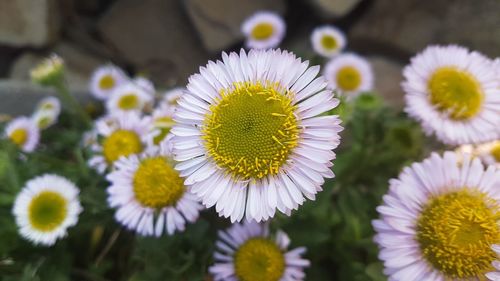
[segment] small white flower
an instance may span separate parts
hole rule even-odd
[[[162,141],[173,138],[173,136],[170,132],[175,123],[173,119],[173,112],[172,108],[164,104],[160,104],[160,106],[153,111],[152,118],[152,124],[151,128],[152,128],[150,133],[148,133],[147,139],[148,145],[152,146],[153,145],[159,145]]]
[[[246,47],[252,49],[267,49],[277,47],[284,38],[286,30],[286,25],[283,19],[277,13],[266,11],[260,11],[247,18],[243,23],[241,29],[246,38]]]
[[[148,90],[144,88],[144,85],[139,85],[132,81],[130,82],[124,83],[114,90],[111,96],[107,101],[106,105],[109,113],[114,114],[118,112],[143,111],[146,107],[151,105],[153,101],[154,97],[153,93]]]
[[[159,146],[151,147],[143,153],[120,158],[115,164],[115,170],[106,177],[111,184],[107,190],[108,194],[108,201],[111,207],[117,207],[115,217],[118,222],[144,236],[160,236],[165,233],[172,235],[176,230],[184,231],[186,222],[193,222],[197,220],[200,210],[204,208],[199,204],[194,195],[188,192],[183,180],[174,168],[168,145]]]
[[[57,239],[64,237],[67,233],[67,228],[76,225],[78,220],[78,216],[82,210],[78,197],[79,190],[74,184],[65,178],[57,175],[47,174],[33,178],[28,181],[17,197],[14,203],[13,211],[21,236],[31,241],[35,244],[40,244],[48,246],[53,245]]]
[[[476,153],[486,165],[494,165],[500,168],[500,140],[499,140],[491,142],[482,144],[477,146],[475,150]]]
[[[107,64],[96,69],[92,75],[89,86],[91,94],[96,98],[102,100],[107,100],[111,95],[114,90],[123,83],[127,81],[128,79],[125,73],[119,68],[111,64]]]
[[[337,91],[340,94],[350,98],[354,97],[363,92],[369,91],[373,89],[374,77],[372,68],[369,62],[361,56],[354,54],[342,54],[331,59],[325,66],[324,75],[327,80],[328,80],[330,88]]]
[[[268,225],[251,222],[247,222],[244,224],[234,224],[226,231],[219,231],[219,239],[216,244],[217,250],[214,254],[215,264],[208,269],[212,275],[215,281],[225,281],[229,280],[236,281],[255,280],[278,281],[299,281],[305,279],[304,269],[310,265],[310,262],[301,256],[306,252],[306,247],[300,247],[289,251],[288,248],[290,241],[289,237],[283,231],[279,230],[274,238],[270,235]]]
[[[38,102],[35,108],[34,112],[44,111],[48,111],[53,113],[56,117],[60,114],[61,110],[61,105],[59,99],[55,97],[51,96],[44,98]]]
[[[345,36],[343,32],[337,28],[333,26],[320,26],[322,27],[315,28],[311,36],[311,41],[314,51],[320,55],[325,57],[330,58],[342,52],[346,45],[346,40]]]
[[[38,128],[36,124],[30,118],[24,117],[19,117],[14,119],[8,123],[5,129],[5,137],[7,138],[19,147],[22,151],[27,152],[31,152],[35,149],[39,142],[40,137],[40,133]]]

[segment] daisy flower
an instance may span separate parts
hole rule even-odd
[[[369,62],[361,56],[352,53],[350,54],[342,54],[330,60],[325,66],[324,74],[329,83],[330,88],[337,91],[341,94],[351,98],[363,92],[369,91],[373,89],[374,79],[373,71]]]
[[[142,111],[153,102],[154,96],[152,92],[151,92],[142,85],[137,84],[132,81],[123,84],[117,87],[113,92],[111,96],[107,101],[106,105],[109,113],[113,114],[117,112],[138,111]]]
[[[91,77],[89,86],[91,94],[96,98],[100,100],[107,100],[111,95],[114,90],[123,83],[127,81],[128,79],[125,73],[119,68],[111,64],[107,64],[96,69]]]
[[[481,158],[486,165],[495,165],[500,168],[500,140],[495,141],[483,144],[477,146],[476,151],[477,155]]]
[[[385,272],[391,280],[417,281],[424,280],[484,280],[486,273],[493,270],[492,263],[496,258],[495,252],[491,249],[490,245],[500,243],[500,228],[498,224],[500,217],[500,171],[493,166],[485,168],[479,159],[464,155],[463,159],[453,152],[445,152],[443,156],[434,153],[427,159],[404,169],[398,179],[391,180],[389,191],[383,198],[384,204],[377,208],[381,218],[372,222],[377,233],[373,239],[380,247],[379,258],[384,262]]]
[[[8,139],[19,147],[22,151],[27,152],[31,152],[35,149],[39,142],[40,137],[40,133],[36,123],[33,122],[30,118],[24,117],[19,117],[14,119],[8,123],[5,129],[5,135]]]
[[[177,230],[184,231],[186,222],[193,222],[197,220],[199,212],[203,207],[198,202],[195,196],[188,191],[184,184],[184,180],[180,177],[179,172],[174,169],[174,164],[167,144],[159,146],[149,147],[144,153],[121,158],[115,164],[115,170],[106,176],[111,185],[107,190],[108,194],[108,201],[111,207],[117,207],[118,209],[115,216],[116,220],[128,228],[135,231],[144,236],[160,236],[164,233],[171,235]]]
[[[241,30],[246,38],[245,44],[247,48],[254,49],[267,49],[277,47],[281,42],[285,35],[286,27],[284,20],[276,13],[267,11],[259,11],[248,18],[242,23]]]
[[[97,143],[91,144],[91,149],[94,155],[88,162],[90,166],[95,168],[98,172],[103,173],[108,167],[112,167],[112,164],[121,157],[143,152],[146,144],[146,136],[151,127],[151,121],[149,117],[141,117],[138,113],[132,112],[120,113],[114,116],[97,120],[95,126],[95,134],[97,134]]]
[[[36,106],[34,111],[37,112],[42,111],[46,111],[53,112],[53,114],[57,116],[60,114],[61,110],[61,105],[59,99],[55,97],[51,96],[44,98],[38,102]]]
[[[271,237],[267,224],[258,224],[254,222],[248,222],[244,224],[234,224],[226,231],[219,231],[219,240],[216,244],[217,250],[214,255],[216,264],[208,269],[213,276],[215,281],[223,280],[242,281],[258,281],[262,280],[271,281],[295,281],[304,280],[305,277],[304,268],[310,265],[309,261],[301,257],[305,252],[307,248],[302,247],[294,249],[290,251],[287,250],[290,243],[289,237],[283,231],[278,231],[275,237]]]
[[[78,197],[79,190],[74,184],[65,178],[57,175],[50,174],[46,174],[34,178],[28,181],[14,202],[13,211],[21,236],[31,241],[35,244],[40,244],[48,246],[53,245],[57,239],[64,237],[67,233],[67,228],[76,225],[79,214],[82,210]]]
[[[169,139],[173,136],[170,132],[175,123],[173,119],[173,112],[171,108],[162,104],[153,111],[152,118],[152,131],[148,135],[148,145],[159,145],[164,139]]]
[[[33,114],[32,114],[31,118],[38,127],[40,129],[45,129],[55,124],[60,113],[61,109],[61,105],[59,99],[52,97],[47,97],[38,102],[38,103]]]
[[[320,55],[329,58],[339,54],[345,48],[346,44],[346,40],[345,36],[343,32],[337,28],[333,26],[320,26],[322,27],[315,28],[311,36],[311,41],[314,51]]]
[[[429,135],[434,133],[438,139],[447,144],[453,145],[466,144],[474,144],[499,139],[500,109],[500,81],[496,77],[494,68],[490,60],[477,52],[470,52],[465,48],[453,45],[447,46],[429,46],[421,53],[411,59],[411,64],[404,69],[405,80],[402,85],[406,93],[406,112],[421,123],[425,132]]]
[[[221,216],[230,217],[232,221],[240,221],[246,213],[246,219],[266,220],[274,216],[276,209],[287,214],[304,202],[306,198],[314,200],[325,179],[334,177],[330,168],[335,155],[332,150],[341,142],[338,134],[342,129],[338,116],[322,115],[338,105],[338,101],[326,87],[327,83],[323,77],[316,77],[320,70],[319,66],[308,67],[308,62],[303,62],[287,51],[274,50],[266,51],[252,50],[248,54],[242,49],[240,53],[222,54],[222,61],[209,62],[207,66],[200,68],[200,73],[190,77],[187,90],[179,101],[174,117],[176,124],[172,129],[175,159],[182,162],[176,166],[194,193],[199,196],[206,207],[216,206],[216,210]]]

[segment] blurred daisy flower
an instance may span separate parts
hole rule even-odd
[[[146,107],[151,105],[153,101],[154,97],[153,93],[151,92],[142,85],[142,86],[133,82],[124,83],[116,88],[113,92],[110,98],[107,100],[106,105],[109,113],[114,114],[118,112],[139,111],[143,111]]]
[[[465,155],[459,156],[452,152],[445,152],[443,156],[434,153],[427,159],[404,169],[398,179],[391,180],[389,191],[383,198],[384,203],[376,209],[380,214],[380,219],[372,222],[377,233],[374,238],[380,249],[379,258],[384,262],[385,268],[384,272],[388,275],[390,280],[418,281],[423,280],[484,280],[486,273],[493,270],[492,262],[497,258],[495,252],[491,249],[491,245],[500,243],[500,229],[497,224],[500,217],[500,171],[493,166],[485,168],[479,159]]]
[[[46,174],[34,178],[28,181],[17,197],[14,203],[13,211],[21,236],[31,241],[35,244],[40,244],[50,246],[54,244],[57,239],[64,237],[67,233],[67,228],[76,225],[80,213],[82,208],[78,199],[79,190],[74,184],[65,178],[57,175],[50,174]]]
[[[346,45],[346,40],[345,36],[343,32],[337,28],[333,26],[322,26],[314,29],[314,30],[311,36],[311,41],[314,51],[320,55],[324,57],[330,58],[337,55],[343,51]]]
[[[174,168],[174,164],[167,144],[151,147],[141,154],[121,158],[115,164],[115,170],[106,176],[111,185],[107,190],[108,194],[108,201],[111,207],[118,207],[115,218],[129,229],[133,230],[144,236],[160,236],[164,233],[171,235],[177,230],[184,231],[186,222],[193,222],[197,220],[199,212],[203,208],[194,195],[188,192],[183,180]]]
[[[91,94],[96,98],[100,100],[107,100],[111,95],[116,88],[128,80],[126,74],[119,68],[111,64],[107,64],[96,69],[93,73],[91,77],[89,86]]]
[[[164,140],[172,136],[170,132],[175,123],[173,119],[173,111],[167,106],[162,104],[152,112],[152,131],[148,135],[148,144],[153,145],[158,145]]]
[[[346,98],[352,98],[364,92],[367,92],[373,89],[374,77],[372,68],[369,62],[361,56],[354,54],[342,54],[333,58],[325,65],[324,74],[329,83],[329,87],[334,90],[338,91],[339,94],[346,96]]]
[[[9,122],[6,126],[5,131],[5,137],[18,146],[22,151],[27,152],[31,152],[35,149],[39,142],[40,137],[40,133],[37,125],[32,119],[25,117],[18,117]]]
[[[163,94],[163,98],[161,104],[171,108],[175,108],[177,105],[178,101],[183,94],[186,89],[181,87],[177,87],[167,91]]]
[[[260,11],[247,18],[243,23],[241,29],[246,38],[245,44],[248,49],[267,49],[277,47],[285,37],[286,27],[284,20],[276,13],[267,11]]]
[[[248,54],[243,50],[239,53],[222,54],[222,61],[210,62],[191,77],[186,91],[179,101],[174,117],[176,124],[172,129],[173,134],[174,158],[181,162],[176,167],[186,179],[185,183],[191,187],[192,192],[199,196],[206,207],[214,206],[219,215],[231,218],[232,222],[241,220],[245,215],[248,220],[263,221],[274,216],[276,209],[286,214],[303,203],[307,199],[314,200],[317,192],[321,191],[324,178],[334,177],[331,167],[336,154],[332,151],[341,142],[338,134],[342,129],[338,116],[321,115],[339,105],[330,90],[325,89],[327,82],[319,73],[319,66],[308,67],[308,62],[303,62],[292,53],[278,50],[263,51],[251,50]]]
[[[40,101],[37,105],[33,114],[31,118],[37,125],[39,129],[45,129],[51,126],[57,122],[57,119],[60,113],[61,107],[60,103],[58,98],[52,97],[46,97]]]
[[[499,169],[500,167],[500,140],[495,140],[497,141],[489,142],[484,144],[478,145],[476,149],[476,153],[482,160],[486,165],[496,165]]]
[[[406,112],[421,123],[424,130],[428,135],[435,134],[439,140],[447,144],[455,145],[464,144],[475,144],[494,140],[499,138],[500,110],[500,82],[490,60],[477,52],[470,52],[465,48],[453,45],[447,46],[431,46],[411,59],[411,64],[404,69],[405,80],[402,85],[406,93]]]
[[[42,85],[46,86],[50,85],[54,85],[59,82],[63,78],[64,63],[63,59],[56,54],[52,54],[51,56],[45,59],[39,64],[31,70],[30,74],[33,81]]]
[[[244,224],[234,224],[226,231],[219,231],[219,240],[216,244],[217,249],[214,255],[215,264],[208,269],[213,276],[215,281],[233,280],[246,281],[299,281],[305,279],[304,268],[309,266],[310,262],[302,257],[306,250],[304,247],[298,248],[288,251],[288,247],[290,243],[289,237],[283,231],[278,231],[274,238],[269,234],[268,224],[260,224],[248,222]]]

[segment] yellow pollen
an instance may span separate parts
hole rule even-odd
[[[142,152],[143,148],[140,138],[135,131],[122,130],[117,130],[103,140],[103,154],[107,162],[110,164],[116,161],[122,156],[126,156]]]
[[[9,139],[18,146],[21,146],[25,144],[27,140],[28,136],[28,133],[26,129],[22,128],[18,128],[18,129],[13,130],[9,136]]]
[[[115,80],[113,76],[111,75],[104,75],[99,81],[99,88],[103,90],[108,90],[112,89],[115,85]]]
[[[263,22],[256,25],[251,32],[251,37],[256,40],[264,40],[268,39],[272,36],[274,32],[274,28],[272,24]]]
[[[235,254],[235,258],[234,262],[235,266],[235,272],[239,280],[244,281],[277,281],[282,278],[285,268],[285,258],[279,247],[271,240],[263,238],[251,238],[241,245]]]
[[[497,141],[493,146],[490,152],[493,157],[495,160],[495,161],[500,163],[500,141]]]
[[[183,180],[167,159],[163,157],[155,157],[143,160],[140,164],[133,178],[133,189],[137,201],[144,206],[157,209],[160,209],[167,206],[175,205],[184,193],[185,189]]]
[[[337,48],[338,46],[337,40],[332,36],[330,35],[324,35],[321,39],[321,44],[323,47],[324,48],[328,50],[333,50]]]
[[[206,115],[202,129],[206,150],[217,165],[236,178],[245,179],[259,179],[268,175],[277,174],[279,170],[286,162],[291,151],[297,146],[299,134],[298,122],[294,114],[296,107],[293,103],[293,94],[280,89],[279,85],[269,85],[265,86],[259,83],[253,84],[247,83],[235,83],[233,89],[222,91],[220,100],[210,107],[210,112]]]
[[[471,74],[453,67],[442,67],[433,73],[428,82],[428,89],[430,93],[429,98],[431,103],[440,111],[448,114],[451,119],[458,120],[465,120],[474,117],[480,112],[484,97],[480,84]]]
[[[490,245],[500,243],[500,230],[497,222],[500,218],[499,206],[496,201],[490,198],[485,194],[475,190],[464,188],[459,190],[434,197],[425,205],[417,221],[417,233],[416,237],[424,257],[431,266],[438,270],[450,279],[467,279],[482,276],[487,272],[493,270],[491,263],[496,257]]]
[[[361,84],[361,82],[362,78],[360,73],[355,67],[351,66],[347,66],[340,68],[336,75],[336,78],[337,84],[339,88],[340,89],[344,91],[352,91],[357,89]]]
[[[136,94],[131,93],[129,94],[124,95],[119,99],[118,103],[118,107],[123,110],[128,110],[137,109],[137,108],[139,104],[139,100]]]
[[[44,191],[35,196],[31,201],[28,208],[28,215],[31,226],[37,230],[43,232],[48,232],[52,231],[61,225],[61,224],[67,216],[68,201],[60,194],[53,191]]]

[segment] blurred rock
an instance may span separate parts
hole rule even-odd
[[[479,0],[475,1],[463,0],[450,1],[446,0],[423,1],[415,0],[398,1],[384,0],[372,1],[372,6],[353,27],[350,33],[351,39],[368,39],[385,44],[390,44],[413,53],[420,51],[429,44],[444,43],[453,43],[463,45],[482,52],[490,56],[495,57],[500,55],[500,18],[499,14],[500,8],[500,0]]]
[[[247,17],[260,10],[271,10],[283,15],[285,8],[284,0],[275,0],[271,1],[265,0],[241,0],[237,1],[231,0],[187,0],[184,1],[187,12],[198,32],[206,49],[212,51],[220,51],[242,40],[243,36],[240,31],[240,27],[242,23]]]
[[[375,80],[375,90],[378,95],[382,96],[385,102],[391,106],[395,107],[397,109],[402,109],[405,104],[403,90],[400,85],[403,80],[402,69],[403,65],[397,62],[381,56],[372,56],[367,58],[371,64],[374,72]]]
[[[206,64],[208,55],[204,50],[187,16],[180,12],[182,8],[180,1],[172,0],[145,0],[141,1],[131,0],[116,1],[108,12],[104,15],[99,24],[99,29],[104,40],[110,45],[128,62],[135,66],[136,70],[144,73],[161,86],[170,86],[176,84],[184,84],[188,76],[195,72],[201,64]]]
[[[305,0],[309,3],[315,8],[320,15],[324,18],[330,19],[343,17],[350,13],[362,0]]]
[[[60,17],[58,13],[57,0],[2,0],[0,3],[0,44],[15,46],[28,46],[41,47],[54,42],[58,35],[60,28]]]

